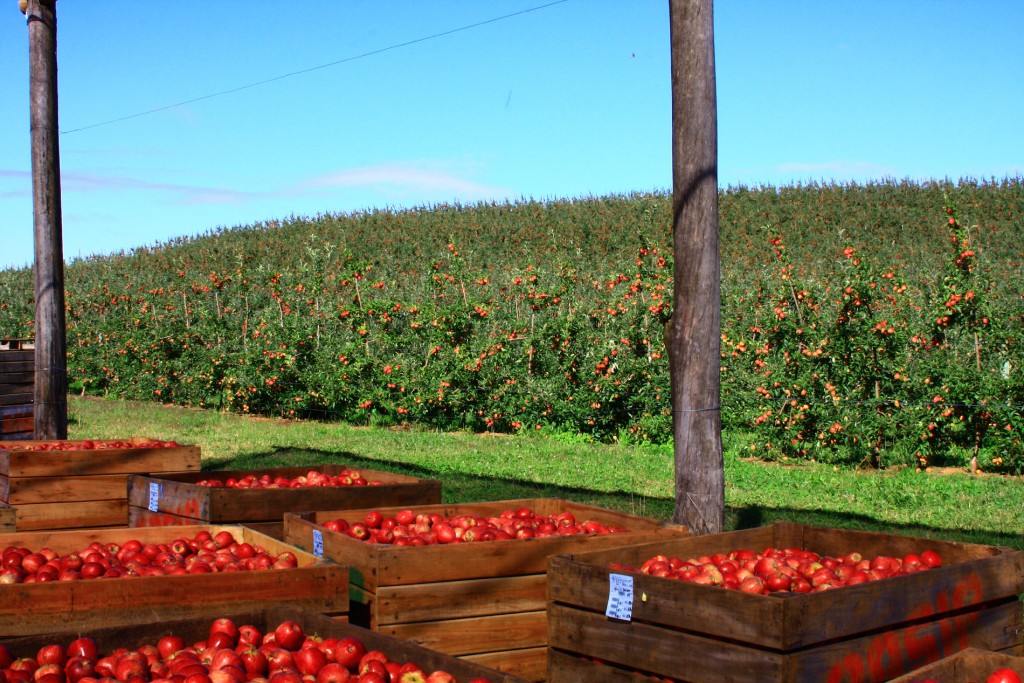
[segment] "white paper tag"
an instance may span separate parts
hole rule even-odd
[[[152,512],[159,512],[160,485],[155,482],[151,482],[149,486],[149,497],[148,510]]]
[[[323,538],[321,530],[314,529],[312,533],[313,543],[313,550],[312,548],[313,555],[319,558],[323,558]]]
[[[605,614],[608,617],[625,621],[631,621],[633,601],[633,577],[629,575],[609,574],[609,596]]]

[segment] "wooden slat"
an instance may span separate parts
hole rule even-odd
[[[1003,647],[1021,636],[1013,633],[1021,624],[1020,603],[1013,599],[1000,605],[902,628],[788,653],[751,647],[694,633],[669,630],[646,623],[612,621],[600,614],[585,612],[560,605],[551,605],[548,610],[549,647],[576,653],[587,653],[626,667],[673,677],[680,676],[691,683],[716,682],[816,683],[833,680],[880,683],[968,646]],[[551,678],[552,683],[582,678]]]
[[[34,428],[34,419],[32,415],[15,417],[0,416],[0,435],[5,435],[24,434],[31,435]]]
[[[123,474],[90,476],[76,475],[61,477],[25,477],[12,478],[0,475],[0,499],[4,499],[13,505],[35,503],[122,499],[126,498],[128,475]]]
[[[379,632],[413,642],[427,648],[459,656],[493,652],[497,647],[503,650],[543,647],[547,641],[547,616],[545,611],[410,624],[393,625],[379,628]]]
[[[14,362],[20,362],[33,361],[35,356],[35,349],[11,348],[7,349],[0,349],[0,364],[4,364]]]
[[[34,360],[22,361],[5,361],[0,357],[0,372],[30,372],[34,373]],[[1,357],[4,354],[0,354]]]
[[[3,503],[0,503],[0,533],[12,533],[16,531],[16,510]]]
[[[583,680],[589,683],[651,683],[653,677],[607,664],[592,661],[573,654],[549,648],[548,654],[548,670],[547,683],[576,683]]]
[[[127,526],[127,504],[124,498],[100,501],[81,501],[61,503],[40,503],[17,505],[17,525],[19,531],[53,530],[71,529],[84,527]]]
[[[960,652],[915,670],[910,673],[895,679],[890,683],[910,683],[930,678],[948,683],[961,683],[982,682],[994,671],[1001,668],[1009,668],[1024,677],[1024,657],[984,650],[977,648],[969,648]]]
[[[461,659],[488,667],[514,675],[532,683],[538,683],[547,679],[548,659],[548,648],[528,648],[462,656]]]
[[[395,624],[539,611],[546,609],[546,576],[542,574],[521,576],[382,587],[375,597],[375,623],[381,628]]]
[[[204,524],[201,520],[160,512],[155,513],[148,510],[130,505],[128,509],[128,527],[151,527]],[[284,537],[283,518],[280,522],[242,522],[241,525],[282,541]]]
[[[7,387],[22,385],[32,386],[36,377],[34,371],[28,370],[15,370],[0,363],[0,391]]]
[[[20,386],[18,390],[8,393],[0,393],[0,406],[9,406],[33,404],[34,398],[32,391],[25,391]]]

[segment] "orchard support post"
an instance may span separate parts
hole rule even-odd
[[[720,285],[717,167],[717,117],[712,0],[670,0],[673,151],[674,312],[666,328],[666,345],[669,351],[672,394],[675,476],[675,503],[673,521],[686,525],[694,535],[722,532],[724,522],[724,466],[722,454],[720,407]]]

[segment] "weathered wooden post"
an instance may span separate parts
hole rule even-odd
[[[670,0],[673,150],[674,312],[665,334],[670,357],[674,435],[675,479],[674,521],[686,525],[695,535],[721,532],[724,522],[724,467],[722,455],[720,416],[720,283],[717,166],[717,119],[712,0]]]
[[[30,0],[19,5],[27,15],[30,61],[30,111],[35,258],[35,352],[34,435],[36,439],[67,439],[67,397],[64,283],[58,126],[56,36],[56,0]]]

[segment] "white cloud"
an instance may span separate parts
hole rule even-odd
[[[896,175],[896,169],[883,165],[857,161],[830,161],[826,162],[792,162],[780,164],[776,167],[778,173],[800,174],[805,176],[816,175],[822,175],[848,177],[865,177],[878,178]]]
[[[504,188],[485,185],[469,179],[466,170],[452,170],[441,162],[400,162],[340,170],[303,180],[294,185],[264,190],[246,191],[229,188],[144,180],[125,174],[114,175],[79,171],[61,171],[61,185],[63,193],[139,192],[167,195],[169,203],[187,206],[221,204],[243,204],[255,200],[323,195],[333,190],[364,190],[378,192],[399,203],[454,199],[473,201],[507,196],[512,193]],[[26,172],[0,169],[0,178],[13,178],[17,187],[0,192],[1,197],[31,197],[30,175]]]
[[[331,187],[338,188],[372,188],[385,192],[402,195],[426,193],[443,194],[468,199],[477,199],[508,195],[507,189],[477,183],[447,169],[443,165],[435,163],[393,163],[342,170],[310,179],[297,186],[294,191],[300,192],[306,189]]]

